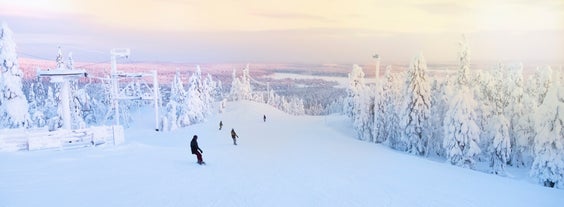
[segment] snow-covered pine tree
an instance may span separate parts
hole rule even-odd
[[[230,94],[231,100],[251,100],[252,96],[252,89],[250,84],[250,80],[249,67],[247,64],[246,68],[244,68],[242,72],[244,73],[242,75],[239,79],[236,75],[236,70],[233,71],[232,78],[232,84]]]
[[[213,106],[216,100],[220,100],[218,99],[221,98],[221,92],[217,89],[219,88],[218,86],[219,82],[214,81],[212,75],[208,73],[206,77],[203,81],[203,90],[204,92],[202,93],[204,102],[206,107],[207,107],[206,112],[209,115],[212,111]]]
[[[379,140],[383,140],[384,143],[394,149],[402,151],[406,151],[406,144],[401,141],[402,134],[402,130],[400,126],[400,107],[398,103],[403,103],[403,97],[401,93],[403,85],[402,86],[403,74],[396,74],[392,73],[392,67],[388,66],[385,71],[385,81],[383,87],[382,99],[384,103],[383,111],[384,119],[384,130],[377,134]]]
[[[201,122],[205,120],[207,107],[205,105],[204,100],[202,100],[203,85],[201,75],[201,71],[199,66],[189,79],[188,84],[186,104],[188,111],[188,116],[192,124]]]
[[[443,145],[444,133],[444,120],[446,112],[448,109],[447,86],[451,88],[448,75],[443,82],[436,80],[433,82],[431,92],[432,90],[431,99],[431,116],[429,120],[431,128],[431,134],[429,138],[427,149],[428,153],[427,154],[428,156],[433,155],[437,155],[443,157],[445,156]]]
[[[491,153],[490,158],[490,162],[491,172],[495,174],[505,175],[505,167],[510,158],[511,150],[510,140],[509,133],[509,122],[504,115],[500,114],[495,114],[490,120],[490,129],[488,129],[489,136],[489,140],[492,140],[489,151]]]
[[[189,111],[187,104],[186,105],[187,99],[187,94],[184,88],[180,72],[178,70],[175,75],[171,84],[171,90],[169,98],[169,102],[165,108],[168,112],[166,113],[169,129],[176,129],[177,127],[181,127],[190,125],[191,123],[190,119],[188,115]],[[175,107],[173,111],[168,111],[173,109],[171,107]]]
[[[545,98],[549,88],[552,83],[552,78],[553,72],[550,66],[545,66],[541,68],[537,68],[535,72],[529,81],[530,82],[529,86],[526,90],[529,95],[535,98],[536,102],[537,102],[537,106],[540,106],[543,102]]]
[[[349,86],[347,90],[347,98],[344,106],[344,110],[348,116],[352,119],[353,123],[358,139],[373,142],[374,140],[373,132],[374,122],[374,100],[370,90],[365,84],[364,73],[361,67],[357,65],[353,65],[353,69],[349,75]]]
[[[74,62],[72,54],[72,52],[69,52],[68,55],[67,63],[66,68],[69,69],[74,69]]]
[[[509,70],[500,63],[493,72],[492,79],[492,88],[490,88],[487,97],[490,104],[490,114],[484,123],[486,123],[484,130],[482,133],[483,143],[487,146],[488,152],[487,156],[490,160],[490,164],[492,172],[498,174],[504,174],[504,168],[510,158],[511,148],[511,138],[508,131],[510,127],[510,122],[505,115],[508,110],[511,100],[510,101],[508,82],[513,81],[509,79]]]
[[[177,102],[171,99],[167,104],[165,107],[166,113],[165,111],[165,115],[162,119],[162,124],[163,131],[172,131],[178,128],[178,111],[177,113],[178,104]]]
[[[514,132],[515,140],[514,147],[512,147],[512,151],[515,155],[512,164],[517,167],[530,167],[533,161],[534,138],[536,134],[535,125],[535,116],[537,108],[537,103],[535,99],[529,95],[525,93],[523,97],[522,106],[520,110],[524,112],[522,116],[518,117],[516,122],[514,126]]]
[[[66,65],[65,65],[63,56],[61,47],[59,45],[58,49],[58,53],[56,57],[56,68],[54,69],[65,69],[66,67]]]
[[[381,143],[385,142],[387,138],[385,134],[386,120],[386,108],[384,100],[384,94],[383,94],[385,89],[381,89],[376,93],[374,105],[374,129],[373,134],[375,143]]]
[[[475,110],[476,104],[468,88],[461,87],[459,93],[457,93],[449,100],[449,107],[444,120],[444,135],[443,146],[445,150],[447,159],[451,164],[470,168],[474,168],[474,157],[481,152],[477,142],[481,131],[476,123],[476,118]]]
[[[344,101],[343,112],[349,117],[354,119],[356,115],[360,114],[360,108],[356,107],[356,102],[357,104],[359,99],[360,101],[360,97],[366,88],[364,77],[365,75],[361,67],[357,65],[353,65],[352,71],[348,75],[348,81],[347,96]]]
[[[466,38],[463,35],[463,40],[459,43],[460,49],[458,54],[459,62],[459,68],[453,86],[450,86],[450,82],[448,76],[439,91],[442,92],[437,92],[434,100],[436,104],[444,106],[442,111],[440,106],[433,111],[434,116],[439,116],[444,115],[443,124],[443,128],[442,145],[447,159],[451,164],[470,168],[474,168],[474,157],[481,152],[479,145],[480,131],[477,112],[477,104],[475,98],[474,78],[471,77],[470,70],[470,52]]]
[[[522,154],[527,152],[528,144],[527,142],[517,141],[527,139],[523,137],[527,134],[523,127],[524,122],[522,122],[523,117],[527,117],[527,114],[531,112],[530,107],[528,110],[524,103],[524,94],[523,65],[520,64],[510,70],[505,81],[506,92],[505,96],[508,96],[508,105],[504,114],[509,122],[509,134],[511,146],[511,156],[508,162],[514,166],[524,166],[525,162],[522,158],[528,156]]]
[[[28,97],[29,101],[28,106],[29,104],[29,112],[31,116],[31,123],[32,127],[36,127],[40,128],[46,126],[46,119],[44,111],[46,110],[45,102],[47,97],[47,93],[42,82],[41,81],[37,81],[31,83],[29,90]]]
[[[538,130],[535,138],[534,153],[534,160],[530,174],[546,187],[554,187],[564,189],[564,104],[562,86],[560,86],[559,79],[554,78],[544,100],[539,108],[537,115],[536,129]]]
[[[426,152],[427,144],[430,133],[429,128],[430,130],[429,122],[431,98],[430,84],[426,73],[427,67],[426,62],[422,54],[419,54],[410,65],[406,78],[406,87],[404,92],[405,98],[403,105],[403,113],[401,117],[401,125],[405,130],[401,140],[406,143],[408,153],[419,155],[424,155]]]
[[[16,44],[14,39],[12,30],[8,27],[6,23],[2,23],[0,30],[0,109],[0,127],[15,128],[30,127],[30,118],[29,114],[28,103],[22,89],[22,81],[23,73],[19,68],[16,51]]]

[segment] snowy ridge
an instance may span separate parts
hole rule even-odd
[[[134,115],[135,123],[125,131],[125,145],[109,148],[88,148],[66,151],[41,151],[21,153],[0,153],[0,162],[4,166],[0,172],[0,206],[250,206],[560,206],[564,203],[563,190],[543,187],[529,180],[512,179],[475,171],[394,151],[384,146],[355,140],[351,122],[345,116],[291,116],[264,104],[246,101],[228,102],[224,113],[212,115],[208,121],[169,132],[155,132],[152,127],[152,118],[142,111]],[[198,134],[206,166],[197,166],[195,156],[190,154],[188,144],[193,134]],[[229,133],[232,127],[239,135],[238,146],[233,146]],[[223,129],[218,131],[220,119],[224,124]],[[268,117],[265,123],[262,119],[263,114]]]

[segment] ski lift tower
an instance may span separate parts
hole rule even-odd
[[[112,102],[112,107],[114,108],[115,114],[116,125],[120,125],[119,100],[117,99],[119,91],[118,86],[118,75],[119,75],[117,71],[117,59],[118,57],[123,58],[128,58],[130,54],[130,49],[128,48],[115,48],[110,51],[111,57],[111,82],[112,86],[111,90]]]
[[[61,98],[63,121],[63,128],[67,130],[71,130],[71,123],[70,100],[70,81],[78,79],[82,77],[87,77],[85,70],[78,69],[56,68],[58,69],[50,70],[43,71],[38,68],[37,75],[39,77],[49,77],[51,80],[51,82],[57,82],[62,83],[61,94]]]
[[[157,70],[154,70],[150,73],[125,73],[121,71],[117,71],[117,67],[116,62],[118,57],[123,58],[123,57],[128,58],[130,54],[130,49],[126,48],[115,48],[110,51],[111,55],[111,64],[112,69],[111,74],[111,81],[112,87],[111,91],[112,97],[112,105],[115,111],[115,115],[116,125],[120,125],[119,100],[151,100],[154,102],[155,118],[155,130],[159,132],[159,123],[158,118],[159,106],[159,102],[158,88],[159,90]],[[144,94],[132,96],[125,93],[124,90],[120,89],[119,80],[121,78],[136,78],[140,79],[148,76],[151,76],[153,79],[153,83],[152,91]],[[145,89],[150,89],[147,83]],[[132,84],[131,82],[127,85],[129,86]]]
[[[376,84],[378,85],[379,84],[380,70],[380,58],[378,54],[374,54],[373,57],[374,58],[376,62],[375,75]]]

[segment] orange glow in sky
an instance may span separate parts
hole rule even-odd
[[[42,33],[47,33],[45,42],[60,41],[65,44],[64,40],[48,39],[47,37],[73,36],[75,32],[72,28],[33,32],[33,26],[25,27],[26,22],[19,19],[39,19],[47,24],[61,19],[88,27],[100,33],[87,38],[82,33],[73,39],[73,43],[93,39],[109,45],[122,43],[136,45],[139,40],[140,49],[149,47],[165,50],[172,46],[174,50],[201,50],[207,48],[209,55],[215,54],[218,61],[268,61],[290,62],[294,61],[315,62],[369,62],[371,53],[378,52],[385,59],[393,61],[408,61],[420,51],[431,61],[455,61],[456,43],[462,34],[467,34],[476,60],[515,60],[528,59],[564,62],[564,0],[523,1],[515,0],[476,0],[472,1],[432,0],[415,1],[405,0],[289,0],[282,1],[242,0],[201,1],[193,0],[26,0],[22,1],[0,0],[0,19],[19,29],[26,45],[32,35],[35,42]],[[228,55],[222,59],[221,54],[224,48],[225,53],[242,52],[249,55]],[[203,59],[215,60],[201,53]],[[122,36],[110,40],[116,33]]]

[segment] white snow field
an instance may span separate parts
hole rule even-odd
[[[564,191],[540,186],[527,178],[524,170],[512,170],[518,174],[508,178],[453,166],[448,164],[394,151],[384,146],[355,140],[349,121],[344,116],[291,116],[266,105],[244,101],[240,102],[229,102],[224,113],[212,116],[207,122],[171,132],[155,132],[152,113],[147,111],[136,114],[136,121],[131,128],[126,129],[126,141],[123,145],[60,151],[0,152],[0,206],[450,206],[544,206],[564,206]],[[190,153],[189,142],[194,134],[198,135],[206,166],[197,165],[195,156]],[[229,133],[233,127],[240,136],[237,147],[233,145]],[[225,124],[223,130],[218,130],[219,119]],[[262,115],[267,115],[267,121],[263,122]]]

